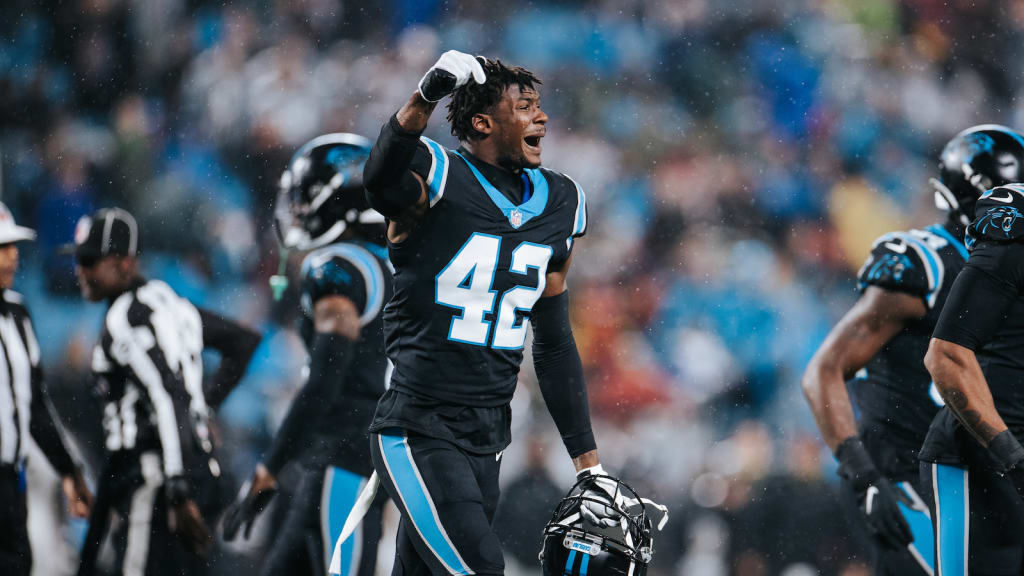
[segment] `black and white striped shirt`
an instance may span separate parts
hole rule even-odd
[[[100,339],[94,351],[92,365],[97,393],[104,402],[105,447],[111,452],[160,452],[165,477],[179,476],[189,471],[200,451],[210,451],[209,438],[206,426],[212,405],[218,404],[240,379],[259,339],[254,332],[196,307],[161,280],[139,280],[133,287],[112,301],[106,315]],[[222,355],[220,369],[204,390],[202,355],[204,347],[218,349]]]
[[[76,466],[65,446],[54,419],[52,409],[44,388],[39,348],[29,313],[20,294],[5,289],[0,296],[0,465],[20,466],[24,463],[29,435],[35,440],[56,470],[63,475],[71,474]]]

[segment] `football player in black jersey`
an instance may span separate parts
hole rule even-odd
[[[362,169],[370,150],[370,141],[362,136],[340,133],[319,136],[299,149],[282,176],[276,212],[280,240],[284,250],[308,250],[301,267],[302,309],[300,331],[310,355],[307,380],[294,400],[263,462],[257,466],[247,494],[225,517],[224,532],[231,539],[242,525],[247,536],[254,519],[277,491],[277,477],[288,462],[299,462],[304,472],[284,522],[259,573],[325,575],[335,542],[357,497],[371,475],[368,429],[377,402],[384,390],[389,371],[384,346],[382,309],[392,292],[392,272],[383,243],[383,218],[368,207],[362,184]],[[378,498],[356,536],[347,540],[338,552],[342,575],[371,576],[375,569],[382,503]]]
[[[935,499],[932,514],[936,528],[936,573],[945,576],[968,574],[1004,575],[1024,573],[1024,449],[1018,440],[1024,432],[1024,260],[1023,184],[988,183],[998,186],[981,196],[966,237],[971,257],[955,283],[935,329],[925,363],[947,405],[935,417],[921,451],[921,475]],[[1015,148],[1001,148],[996,157],[999,169],[1019,177],[1024,157],[1024,138],[1017,136]]]
[[[933,181],[937,204],[949,211],[946,221],[921,230],[888,233],[875,241],[871,255],[859,272],[860,299],[835,327],[814,356],[803,378],[804,391],[824,438],[840,463],[845,503],[856,510],[872,539],[875,574],[926,574],[934,571],[933,535],[926,502],[920,496],[918,453],[931,422],[942,403],[923,364],[929,338],[953,283],[968,257],[963,234],[978,197],[984,192],[976,182],[1001,183],[1007,180],[998,168],[998,156],[1006,149],[1020,149],[1015,132],[1001,126],[983,125],[964,130],[946,145],[940,157],[940,178]],[[855,423],[853,404],[857,406],[859,417]]]
[[[579,474],[601,472],[591,426],[582,366],[570,325],[566,278],[575,241],[588,229],[583,189],[565,175],[539,167],[547,117],[540,107],[539,80],[526,69],[449,50],[426,74],[407,103],[384,125],[363,172],[370,204],[389,219],[387,242],[395,273],[395,294],[385,311],[386,353],[395,366],[390,387],[378,405],[371,429],[372,460],[382,483],[401,511],[394,574],[503,574],[504,564],[498,538],[491,526],[498,497],[498,474],[502,452],[510,441],[510,403],[516,385],[529,321],[534,329],[533,354],[541,392]],[[438,101],[449,94],[448,119],[461,147],[451,151],[421,135]],[[605,508],[589,510],[595,522],[615,524]]]

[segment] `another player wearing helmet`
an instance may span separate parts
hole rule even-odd
[[[1024,573],[1024,449],[1018,440],[1024,433],[1024,224],[1021,219],[1024,202],[1024,185],[989,182],[996,187],[977,200],[975,219],[966,232],[971,257],[954,284],[935,329],[924,363],[947,404],[934,419],[921,452],[921,477],[933,494],[933,518],[936,529],[936,575],[951,576],[971,574],[1006,575]],[[1002,151],[996,154],[997,166],[1004,170],[1006,179],[1019,179],[1024,155]],[[1018,149],[1024,149],[1024,138],[1017,137]],[[988,146],[982,141],[975,148]]]
[[[924,574],[933,571],[933,536],[926,503],[921,496],[917,455],[941,402],[922,363],[929,338],[955,278],[968,258],[963,239],[970,212],[985,187],[1017,179],[1024,151],[1018,134],[1004,127],[983,124],[964,131],[947,143],[940,157],[940,180],[933,180],[937,204],[949,212],[946,221],[921,230],[888,233],[875,241],[871,256],[858,273],[862,297],[838,323],[812,359],[803,378],[803,389],[825,440],[839,461],[846,505],[856,509],[873,542],[875,574]],[[859,419],[854,421],[853,403],[858,407]]]
[[[329,134],[316,138],[299,149],[282,176],[276,211],[278,233],[284,250],[309,250],[301,266],[302,309],[300,331],[309,352],[308,379],[295,398],[262,464],[258,465],[245,498],[232,507],[224,522],[225,535],[231,539],[242,525],[247,536],[254,519],[276,492],[278,475],[288,462],[299,462],[304,471],[284,523],[259,573],[264,574],[325,574],[335,540],[360,491],[371,474],[368,429],[377,401],[385,389],[389,367],[384,351],[382,308],[391,295],[391,269],[383,244],[383,217],[369,209],[362,187],[362,169],[370,150],[370,141],[354,134]],[[361,530],[339,550],[342,574],[369,576],[374,572],[380,528],[381,501],[377,500]]]
[[[539,80],[525,69],[452,51],[446,52],[421,80],[418,91],[384,126],[364,170],[370,204],[389,218],[388,249],[395,267],[395,295],[385,312],[388,356],[395,365],[392,385],[379,404],[371,429],[374,467],[401,512],[394,573],[501,574],[505,568],[498,539],[491,526],[498,497],[499,456],[510,441],[510,403],[517,381],[529,321],[534,327],[533,356],[542,393],[577,471],[599,468],[595,439],[591,429],[582,366],[570,327],[566,279],[575,242],[587,229],[585,197],[581,188],[565,175],[541,168],[541,140],[545,134],[547,117],[540,107]],[[461,146],[452,151],[421,135],[438,100],[452,93],[448,118]]]

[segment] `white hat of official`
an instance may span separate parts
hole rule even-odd
[[[36,236],[36,232],[32,229],[17,225],[7,206],[0,202],[0,244],[8,244],[14,242],[28,240],[35,240]]]

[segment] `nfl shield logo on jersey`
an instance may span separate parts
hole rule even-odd
[[[512,210],[509,217],[509,221],[514,228],[518,228],[522,225],[523,219],[523,214],[518,208]]]

